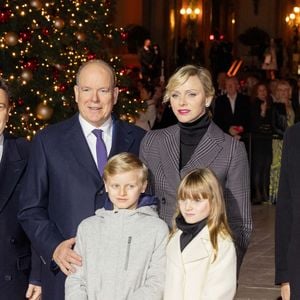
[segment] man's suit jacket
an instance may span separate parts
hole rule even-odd
[[[36,256],[31,269],[31,251],[30,242],[17,220],[19,194],[22,178],[26,168],[29,149],[29,144],[26,140],[5,135],[4,140],[3,156],[0,165],[0,257],[0,299],[25,299],[25,295],[28,284],[29,278],[37,283],[40,279],[40,272],[39,260]]]
[[[167,256],[166,279],[164,295],[164,300],[184,300],[191,299],[195,300],[208,299],[213,299],[232,300],[235,294],[236,286],[236,254],[234,245],[230,238],[223,239],[220,235],[218,238],[218,255],[212,264],[214,253],[210,239],[208,228],[206,225],[184,249],[181,253],[180,247],[180,240],[181,230],[177,231],[170,241],[167,247]]]
[[[213,170],[219,179],[224,189],[224,194],[229,224],[233,233],[237,247],[238,261],[238,267],[241,262],[248,245],[252,227],[250,196],[249,169],[247,157],[244,144],[226,134],[212,122],[211,122],[206,133],[200,141],[188,163],[179,171],[180,149],[180,129],[178,125],[159,130],[149,131],[145,136],[141,144],[140,157],[146,164],[150,171],[150,183],[153,193],[160,199],[160,215],[171,227],[173,218],[176,208],[176,192],[181,179],[188,173],[194,169],[208,167]]]
[[[279,186],[278,197],[276,205],[276,217],[275,240],[275,281],[277,285],[284,282],[290,282],[291,288],[291,300],[300,299],[300,262],[299,258],[300,248],[300,186],[299,182],[300,166],[300,123],[297,124],[287,129],[284,136]]]
[[[93,158],[79,122],[78,114],[63,122],[48,127],[38,133],[33,142],[32,149],[25,178],[24,188],[22,192],[22,205],[19,215],[19,219],[30,239],[38,251],[43,262],[42,278],[43,300],[52,299],[59,300],[64,298],[64,285],[65,277],[62,272],[51,272],[52,256],[57,246],[63,241],[75,236],[77,227],[82,220],[94,214],[95,210],[103,206],[103,201],[105,197],[104,184]],[[121,152],[131,152],[138,155],[140,142],[144,134],[143,130],[137,127],[118,120],[113,120],[113,138],[111,151],[109,157]]]
[[[251,118],[249,98],[246,96],[238,93],[236,98],[235,105],[235,109],[233,114],[232,111],[230,101],[226,94],[220,96],[215,99],[213,118],[214,122],[225,132],[228,133],[230,126],[244,126],[244,132],[249,132],[251,125]]]

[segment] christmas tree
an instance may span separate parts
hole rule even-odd
[[[130,89],[130,80],[119,58],[114,52],[126,40],[126,33],[113,26],[114,1],[102,0],[6,0],[0,6],[0,75],[7,80],[12,92],[13,108],[8,127],[9,131],[20,136],[25,136],[30,139],[36,132],[47,125],[64,119],[73,114],[77,110],[73,95],[73,87],[75,83],[75,75],[80,65],[87,60],[99,58],[109,62],[116,71],[121,90],[116,110],[123,119],[131,121],[143,106],[135,98],[134,94]]]

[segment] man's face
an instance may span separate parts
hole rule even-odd
[[[235,95],[237,93],[238,89],[238,84],[236,80],[237,79],[231,78],[229,79],[227,79],[225,83],[225,87],[227,94],[231,96],[231,95]]]
[[[0,89],[0,134],[4,133],[3,132],[9,117],[9,113],[10,109],[8,97],[6,92],[2,89]]]
[[[113,80],[111,72],[105,66],[98,63],[91,63],[83,68],[80,73],[78,83],[74,88],[76,102],[77,102],[80,115],[89,123],[96,127],[100,127],[103,123],[109,119],[114,105],[117,101],[118,93],[118,88],[113,86]]]

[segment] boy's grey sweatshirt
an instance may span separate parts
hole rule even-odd
[[[78,228],[76,240],[75,251],[82,256],[82,267],[77,267],[77,272],[67,277],[65,287],[65,300],[81,300],[85,299],[92,300],[158,300],[162,299],[165,278],[166,246],[169,232],[166,223],[159,218],[155,210],[149,206],[144,206],[133,210],[110,210],[100,209],[96,211],[96,215],[82,221]]]

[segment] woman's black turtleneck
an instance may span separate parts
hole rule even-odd
[[[177,228],[178,228],[183,232],[180,236],[180,246],[181,252],[183,251],[185,247],[189,244],[198,233],[206,226],[207,222],[207,218],[204,219],[196,223],[192,224],[186,223],[186,222],[181,214],[177,216],[176,221]]]
[[[211,121],[211,120],[207,113],[206,113],[195,121],[191,123],[183,123],[179,122],[180,132],[180,166],[179,164],[180,171],[184,167],[191,157],[200,141],[206,132]]]

